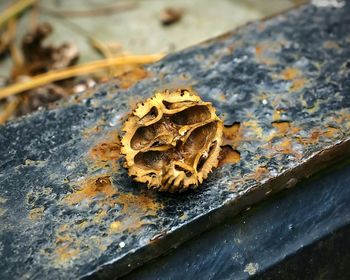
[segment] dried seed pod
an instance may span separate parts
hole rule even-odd
[[[173,192],[186,190],[190,187],[194,188],[206,178],[211,170],[217,166],[222,138],[223,124],[216,114],[213,106],[208,102],[204,102],[193,91],[186,89],[159,92],[153,97],[138,105],[128,118],[123,127],[122,147],[121,151],[125,156],[125,164],[128,169],[129,175],[139,182],[147,183],[150,188],[154,188],[160,191],[168,191]]]

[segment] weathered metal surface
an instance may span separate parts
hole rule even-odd
[[[84,102],[51,111],[43,111],[0,128],[0,178],[1,252],[0,278],[74,278],[93,274],[99,276],[119,276],[205,229],[229,213],[233,214],[250,204],[262,199],[271,192],[295,185],[298,180],[347,155],[350,151],[350,53],[349,4],[341,8],[306,6],[263,22],[252,23],[232,33],[171,56],[141,71],[130,73],[96,90],[76,97]],[[122,119],[136,101],[151,96],[154,90],[191,85],[205,101],[211,101],[227,124],[235,124],[226,130],[227,143],[233,145],[236,164],[226,164],[211,174],[200,190],[178,195],[161,194],[146,190],[145,186],[132,182],[124,169],[120,167],[118,134]]]
[[[130,273],[123,278],[128,280],[139,279],[147,280],[156,279],[249,279],[342,279],[346,280],[350,278],[350,187],[350,161],[347,165],[341,164],[300,184],[295,188],[285,190],[273,196],[262,203],[251,208],[183,244],[171,253],[157,259]]]

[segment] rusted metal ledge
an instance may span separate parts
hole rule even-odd
[[[123,279],[131,280],[136,279],[223,279],[317,279],[321,278],[332,279],[350,279],[350,241],[348,237],[350,233],[350,170],[350,161],[346,160],[303,181],[293,188],[284,190],[253,206],[233,217],[228,218],[222,223],[184,243],[167,255],[158,258],[137,269],[126,275]]]
[[[172,55],[153,65],[129,73],[93,91],[74,97],[71,101],[80,100],[76,104],[68,103],[64,108],[40,112],[0,128],[0,216],[2,226],[0,230],[0,278],[40,278],[115,277],[120,276],[219,222],[229,216],[281,189],[294,186],[297,182],[349,155],[350,147],[350,29],[349,4],[340,8],[305,6],[265,21],[252,23],[230,34]],[[218,112],[228,126],[225,133],[228,157],[225,164],[211,174],[200,190],[177,195],[164,194],[146,190],[145,186],[132,182],[121,165],[118,135],[122,119],[136,101],[151,96],[156,89],[192,86],[204,100],[213,102]]]

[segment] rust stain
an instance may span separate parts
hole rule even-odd
[[[256,120],[252,119],[241,123],[235,123],[230,126],[225,126],[223,132],[223,146],[230,145],[235,151],[243,141],[252,141],[261,140],[265,141],[267,140],[265,136],[262,128]]]
[[[110,232],[114,233],[116,232],[120,232],[122,228],[122,223],[119,221],[115,221],[111,223],[110,226]]]
[[[282,79],[287,80],[292,80],[298,77],[300,77],[301,73],[300,72],[297,68],[286,68],[286,69],[282,71],[281,75]]]
[[[44,213],[44,207],[42,206],[40,207],[39,207],[31,209],[28,215],[28,218],[33,221],[42,218],[42,217]]]
[[[300,130],[300,128],[293,126],[291,123],[287,122],[272,122],[272,126],[276,129],[276,131],[271,139],[279,139],[277,143],[271,143],[267,146],[271,149],[283,154],[292,154],[296,156],[297,157],[300,155],[294,151],[293,147],[293,143],[292,139],[298,137],[297,134]]]
[[[150,194],[142,193],[135,195],[131,193],[122,193],[118,198],[118,203],[123,205],[123,213],[130,213],[130,210],[132,210],[142,214],[143,215],[155,215],[158,210],[162,208],[161,204],[155,201],[154,198],[150,197]]]
[[[70,244],[66,244],[64,245],[59,247],[55,249],[55,253],[57,256],[55,263],[56,266],[59,266],[63,264],[76,258],[80,251],[79,249],[75,249],[70,246]]]
[[[272,122],[272,126],[276,129],[277,129],[275,136],[284,136],[288,134],[295,134],[299,132],[300,130],[300,128],[293,126],[290,122],[284,121],[280,121],[282,122]]]
[[[272,124],[274,128],[276,128],[278,130],[278,134],[280,134],[284,135],[288,133],[290,129],[290,123],[288,122],[273,122]]]
[[[164,207],[162,204],[155,202],[153,198],[149,197],[145,194],[138,195],[130,194],[120,195],[116,195],[112,197],[106,197],[96,203],[100,209],[107,205],[122,205],[120,219],[112,222],[108,218],[108,214],[106,210],[98,211],[85,221],[78,223],[74,221],[59,226],[56,231],[56,237],[52,248],[44,250],[43,254],[47,256],[52,261],[52,265],[57,268],[67,267],[73,265],[73,261],[93,252],[98,248],[99,255],[103,253],[116,238],[111,237],[116,234],[120,234],[124,231],[132,232],[145,225],[150,224],[149,216],[155,216],[158,210]],[[103,224],[107,224],[102,230],[96,231],[96,235],[90,236],[83,233],[84,229],[88,227],[101,228]]]
[[[81,187],[71,193],[62,200],[66,203],[70,205],[76,204],[81,202],[84,200],[91,200],[98,196],[110,197],[117,193],[117,189],[113,187],[111,183],[110,176],[95,176],[82,181],[77,183]]]
[[[274,75],[274,78],[279,78],[283,80],[289,81],[292,83],[291,84],[289,88],[289,92],[295,92],[300,91],[307,83],[307,81],[304,77],[303,79],[302,73],[299,69],[291,67],[288,67],[281,72],[280,75]]]
[[[80,249],[75,244],[75,240],[72,238],[68,236],[62,235],[64,236],[58,236],[55,242],[55,248],[53,252],[54,256],[55,254],[54,265],[55,267],[59,267],[77,258],[80,252]]]
[[[339,49],[339,45],[334,41],[327,41],[323,43],[323,47],[327,49],[335,49],[333,48]]]
[[[258,62],[262,64],[269,65],[273,65],[277,63],[277,62],[273,57],[272,59],[273,54],[272,54],[275,50],[276,52],[278,48],[275,41],[275,46],[271,47],[271,43],[273,42],[261,42],[261,43],[256,45],[255,48],[255,57]]]
[[[277,144],[276,150],[281,153],[284,154],[294,154],[294,151],[292,145],[292,140],[290,139],[283,139],[281,143]]]
[[[342,111],[341,111],[339,116],[335,117],[334,116],[334,121],[341,125],[346,127],[350,129],[350,114],[345,111],[346,112]]]
[[[73,221],[58,227],[56,239],[51,252],[55,266],[60,267],[67,265],[72,265],[72,261],[80,257],[85,249],[91,254],[93,248],[91,244],[97,244],[101,252],[107,249],[110,244],[115,241],[115,236],[125,231],[131,232],[151,223],[149,216],[155,216],[164,206],[155,199],[150,192],[142,192],[138,194],[128,193],[119,193],[113,185],[109,176],[105,174],[98,176],[93,176],[79,182],[80,187],[74,189],[73,193],[67,195],[63,200],[67,205],[72,207],[77,203],[96,201],[99,211],[89,217],[89,221],[84,221],[78,224]],[[301,145],[316,144],[321,136],[332,138],[342,131],[337,128],[329,126],[322,130],[318,129],[311,131],[309,137],[301,138],[298,133],[302,130],[293,123],[282,121],[270,123],[274,129],[273,136],[278,138],[275,144],[263,137],[263,132],[257,121],[253,120],[248,122],[236,123],[224,128],[224,143],[230,151],[234,152],[220,164],[237,163],[239,159],[239,153],[235,149],[243,141],[255,140],[259,136],[263,147],[270,150],[272,156],[276,154],[294,154],[293,144]],[[104,139],[95,145],[89,152],[89,158],[94,161],[102,159],[106,161],[113,160],[118,156],[117,152],[111,155],[110,149],[101,144],[112,141],[116,147],[119,139],[115,133],[110,139]],[[268,176],[269,172],[267,167],[259,166],[248,175],[243,177],[237,176],[237,180],[232,183],[231,189],[234,190],[238,184],[245,183],[248,179],[259,181]],[[93,237],[81,234],[86,227],[99,227],[104,224],[106,228]],[[350,116],[344,112],[341,117],[333,118],[331,123],[336,122],[343,127],[349,124]],[[110,208],[120,204],[120,214],[117,219],[111,218],[109,212],[103,208],[107,204]],[[274,119],[279,121],[284,110],[276,110]],[[184,220],[188,218],[184,213],[179,220]],[[299,148],[295,145],[295,151]]]
[[[281,116],[284,111],[283,109],[278,109],[273,112],[272,120],[275,121],[279,121],[281,118]]]
[[[341,129],[329,126],[324,129],[314,129],[311,133],[309,137],[299,137],[297,138],[300,143],[306,145],[318,144],[319,140],[320,137],[333,138],[338,134],[341,133]]]
[[[248,180],[253,180],[258,181],[262,179],[267,176],[269,172],[268,171],[267,167],[263,166],[258,166],[253,172],[244,176],[243,180],[238,180],[232,185],[231,189],[235,189],[237,185],[243,183]]]
[[[109,227],[109,233],[120,233],[126,230],[133,231],[149,223],[148,221],[143,219],[143,217],[148,216],[153,216],[157,215],[158,210],[162,209],[163,207],[162,203],[156,202],[154,198],[145,193],[141,193],[136,195],[131,193],[125,193],[119,195],[115,200],[115,202],[123,207],[121,211],[122,215],[125,214],[125,218],[112,222]]]
[[[225,164],[235,164],[239,162],[240,160],[240,153],[232,148],[232,147],[228,145],[224,145],[226,146],[221,147],[221,149],[219,157],[219,163],[218,165],[219,167]]]
[[[102,252],[107,248],[104,244],[113,242],[109,239],[103,240],[103,236],[98,234],[94,236],[88,236],[82,233],[88,227],[98,227],[102,224],[104,219],[108,214],[104,207],[114,199],[113,196],[117,194],[117,189],[113,187],[112,183],[109,176],[99,175],[101,176],[93,176],[77,182],[78,188],[73,189],[72,193],[66,195],[61,201],[68,206],[74,207],[86,201],[90,205],[93,201],[97,203],[98,210],[85,220],[79,221],[74,218],[69,222],[59,225],[56,230],[56,237],[53,245],[52,252],[44,252],[52,261],[53,266],[57,268],[72,265],[72,261],[79,258],[97,246]]]
[[[261,45],[257,45],[255,48],[255,54],[258,58],[259,57],[262,55],[263,51],[263,47]]]
[[[233,123],[233,124],[229,126],[225,126],[223,132],[224,137],[229,140],[233,140],[237,138],[239,131],[240,127],[240,123]]]
[[[254,120],[250,120],[250,121],[243,122],[242,124],[244,131],[247,136],[252,136],[245,139],[246,140],[251,140],[256,138],[262,139],[263,137],[263,131],[261,127],[259,125],[258,121]],[[250,139],[251,138],[253,139]]]
[[[78,181],[75,185],[80,186],[74,188],[72,192],[64,197],[62,201],[66,206],[75,208],[78,205],[83,205],[83,210],[87,202],[89,206],[92,202],[96,204],[97,209],[82,221],[78,221],[74,219],[70,222],[59,225],[56,230],[56,237],[51,250],[43,253],[51,259],[54,267],[72,266],[74,260],[79,258],[83,255],[89,254],[97,247],[100,253],[106,250],[115,239],[111,236],[126,231],[132,232],[145,225],[150,224],[150,216],[156,216],[158,211],[163,208],[163,204],[156,201],[153,193],[144,191],[136,194],[131,193],[119,193],[117,189],[113,185],[110,176],[106,175],[90,176],[83,180]],[[82,233],[88,227],[100,228],[100,226],[106,224],[105,228],[96,231],[96,235],[90,236]],[[119,210],[118,219],[114,221],[107,210],[115,208],[117,206]]]
[[[117,77],[119,81],[119,86],[123,89],[127,89],[131,87],[137,83],[139,81],[146,78],[147,77],[149,77],[150,73],[149,73],[143,68],[139,66],[131,70],[122,74]]]
[[[253,175],[253,178],[258,181],[259,180],[266,176],[268,173],[268,169],[264,166],[261,166],[257,167]]]
[[[117,131],[110,131],[104,138],[99,140],[88,152],[88,158],[93,166],[99,168],[110,167],[113,172],[117,171],[119,167],[118,160],[120,156],[120,151],[121,145],[119,137]]]
[[[312,131],[310,137],[300,137],[298,138],[299,142],[305,145],[307,145],[316,144],[319,140],[319,138],[321,134],[320,130],[316,129]]]
[[[101,130],[102,129],[98,126],[93,126],[95,127],[88,128],[83,131],[83,136],[86,138],[90,137],[91,135],[99,133]]]
[[[297,152],[294,148],[294,144],[298,142],[299,134],[301,128],[298,127],[289,122],[285,121],[277,121],[270,124],[275,128],[275,132],[271,134],[271,138],[269,139],[268,144],[264,146],[271,151],[269,155],[274,156],[278,154],[290,154],[294,156],[300,160],[301,154],[297,147]]]
[[[93,135],[97,134],[102,131],[102,127],[105,125],[105,121],[99,120],[94,126],[86,128],[82,131],[82,134],[84,138],[88,138],[92,136]]]
[[[226,96],[222,93],[219,95],[219,99],[222,101],[226,101],[227,100]]]
[[[246,179],[241,178],[237,178],[233,180],[229,186],[229,189],[232,191],[236,191],[238,186],[244,184],[245,180]]]
[[[331,127],[327,127],[325,132],[322,134],[328,138],[331,138],[336,137],[334,136],[340,133],[340,129],[339,128]]]
[[[306,84],[307,83],[305,79],[301,78],[297,79],[295,79],[292,84],[290,88],[289,89],[290,92],[296,92],[301,90]]]
[[[229,145],[233,147],[235,149],[237,148],[243,139],[243,126],[241,126],[241,124],[237,122],[236,122],[229,126],[224,126],[223,133],[223,141],[222,146]]]

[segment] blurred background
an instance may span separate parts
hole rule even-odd
[[[134,76],[144,75],[139,65],[156,61],[168,53],[180,50],[231,30],[250,21],[261,19],[284,11],[305,2],[301,0],[273,0],[269,1],[253,0],[221,0],[217,1],[203,0],[180,0],[176,1],[164,0],[42,0],[0,0],[0,124],[44,107],[57,106],[56,102],[76,93],[81,92],[93,87],[98,83],[106,82],[110,78],[132,72]]]

